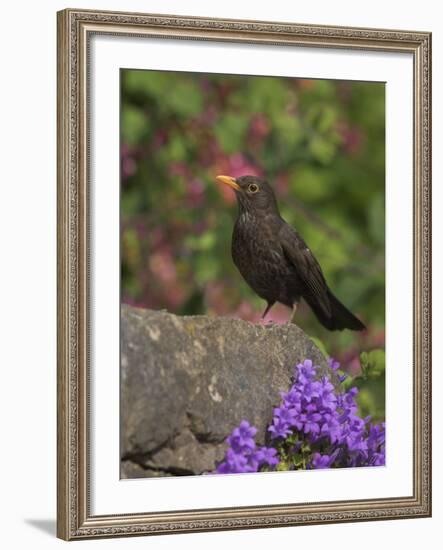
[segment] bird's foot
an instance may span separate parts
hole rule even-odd
[[[274,328],[272,327],[276,324],[272,319],[267,321],[266,320],[262,318],[260,321],[260,325],[261,325],[265,328],[269,329],[270,328]]]
[[[287,322],[287,324],[297,324],[294,322],[296,311],[297,311],[298,303],[295,303],[292,308],[291,316],[290,317]]]

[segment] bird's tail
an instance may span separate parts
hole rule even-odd
[[[325,312],[314,303],[309,303],[317,318],[321,324],[331,331],[336,330],[351,329],[349,330],[360,331],[366,329],[365,325],[346,308],[332,293],[328,288],[328,296],[330,304],[331,315],[327,316]]]

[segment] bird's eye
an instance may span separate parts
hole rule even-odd
[[[253,183],[248,186],[248,191],[251,193],[256,193],[259,189],[258,185],[257,185]]]

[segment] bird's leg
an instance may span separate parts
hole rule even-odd
[[[268,302],[267,306],[263,313],[261,317],[263,319],[265,318],[267,314],[274,304],[275,303],[272,303]]]
[[[298,304],[297,302],[293,304],[292,308],[292,312],[290,317],[288,321],[288,324],[292,324],[293,321],[297,310]]]
[[[271,319],[266,325],[265,320],[264,320],[267,314],[274,304],[274,302],[270,303],[269,301],[267,305],[267,306],[263,313],[261,317],[261,323],[265,325],[265,327],[269,327],[269,326],[273,325],[273,321]]]

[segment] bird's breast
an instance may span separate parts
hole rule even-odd
[[[269,298],[269,289],[278,292],[282,282],[292,275],[292,268],[286,259],[278,237],[278,222],[274,220],[269,220],[264,217],[258,218],[246,213],[238,217],[234,228],[232,242],[232,253],[233,261],[248,284],[262,297]]]

